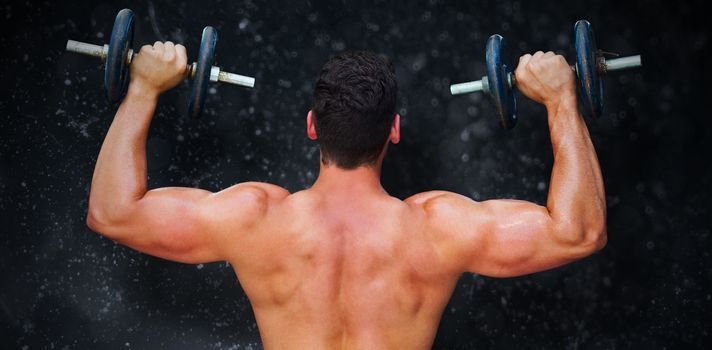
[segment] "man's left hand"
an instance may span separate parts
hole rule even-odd
[[[139,88],[142,94],[158,95],[167,90],[174,87],[185,78],[187,63],[187,56],[185,47],[181,44],[176,45],[170,41],[164,42],[157,41],[153,46],[149,45],[144,45],[137,56],[135,56],[130,66],[130,88]]]

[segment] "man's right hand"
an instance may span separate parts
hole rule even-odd
[[[577,109],[574,73],[563,57],[550,52],[538,52],[533,55],[522,56],[515,73],[518,88],[524,95],[547,107],[554,160],[546,207],[529,202],[516,200],[491,200],[476,202],[464,196],[442,191],[424,192],[405,200],[422,210],[429,221],[430,231],[439,257],[457,273],[466,271],[494,277],[512,277],[553,268],[587,256],[602,248],[606,243],[606,207],[604,186],[597,158],[584,121]]]
[[[575,74],[562,55],[557,55],[550,51],[545,53],[540,50],[533,55],[527,54],[521,57],[518,65],[515,71],[515,76],[517,87],[524,95],[535,101],[544,105],[549,109],[555,108],[563,101],[576,101]]]

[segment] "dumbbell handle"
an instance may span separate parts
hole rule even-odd
[[[633,68],[642,66],[640,55],[633,55],[635,56],[630,56],[607,60],[603,62],[605,68],[600,71],[601,75],[608,72]],[[489,92],[487,77],[485,76],[480,80],[455,84],[450,86],[450,90],[452,95],[464,94],[474,92],[482,91]],[[509,79],[511,87],[513,80],[512,73],[510,73]],[[575,65],[570,67],[575,71]]]
[[[210,77],[210,81],[214,82],[218,81],[251,88],[254,87],[255,78],[232,73],[220,70],[220,68],[212,65]],[[105,61],[108,53],[108,45],[100,46],[72,40],[67,40],[66,51],[102,58]],[[196,62],[186,66],[186,75],[192,79],[195,73]],[[127,61],[129,64],[136,54],[133,50],[129,50]]]

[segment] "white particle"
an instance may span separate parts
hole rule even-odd
[[[467,129],[465,129],[461,132],[460,137],[461,141],[466,142],[469,140],[469,130]]]
[[[546,183],[542,181],[540,181],[537,185],[537,189],[540,191],[544,191],[546,188]]]

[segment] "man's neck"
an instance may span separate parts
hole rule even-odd
[[[320,166],[319,176],[312,187],[312,190],[325,193],[334,194],[346,194],[344,195],[357,194],[361,195],[372,193],[386,193],[381,184],[380,179],[381,168],[379,164],[371,166],[363,166],[353,169],[346,169],[340,168],[334,165],[326,165],[322,162]]]

